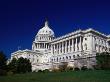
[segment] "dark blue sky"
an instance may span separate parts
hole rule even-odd
[[[97,30],[106,34],[110,34],[110,2],[105,0],[101,1],[102,0],[0,0],[0,50],[3,50],[6,54],[9,58],[10,57],[10,53],[16,51],[18,48],[18,46],[21,46],[21,49],[27,49],[25,48],[31,49],[32,42],[37,32],[44,24],[45,19],[47,18],[49,22],[50,27],[52,28],[55,33],[56,38],[57,37],[76,30],[77,29],[82,29],[93,28]]]

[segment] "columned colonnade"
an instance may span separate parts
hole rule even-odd
[[[82,51],[83,50],[82,47],[83,37],[82,36],[79,36],[75,37],[71,37],[60,40],[51,44],[51,48],[52,52],[53,55],[64,54],[73,52]]]
[[[35,43],[36,49],[50,49],[50,44],[48,43]]]

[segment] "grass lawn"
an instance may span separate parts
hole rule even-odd
[[[19,74],[8,76],[0,76],[0,82],[110,82],[110,71],[98,70],[94,70],[96,71],[77,71],[65,72],[49,73],[33,73]]]

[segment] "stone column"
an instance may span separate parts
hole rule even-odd
[[[42,43],[40,44],[41,48],[43,48],[43,44]]]
[[[77,36],[76,38],[75,47],[75,51],[77,51]]]
[[[59,54],[61,54],[61,43],[59,43]]]
[[[36,50],[37,48],[37,43],[36,43],[32,46],[35,46]]]
[[[44,48],[44,43],[42,43],[42,48]]]
[[[106,41],[107,53],[109,50],[109,45],[107,41]]]
[[[36,47],[38,50],[38,44],[37,42]]]
[[[92,37],[93,43],[93,51],[95,51],[95,40],[94,36]]]
[[[89,43],[88,44],[90,52],[91,55],[93,52],[94,45],[93,47],[94,43],[93,45],[93,36],[94,35],[90,34],[89,39]],[[99,50],[100,52],[100,48],[99,46]],[[101,42],[97,43],[100,44],[100,43]]]
[[[57,44],[55,42],[55,54],[57,54]]]
[[[55,44],[53,44],[53,49],[55,55]]]
[[[80,35],[79,46],[79,51],[83,50],[82,49],[82,44],[81,37]]]
[[[40,43],[38,43],[39,48],[40,50]]]
[[[38,50],[39,48],[39,42],[38,44]]]
[[[46,46],[46,50],[47,48],[47,43],[45,44]]]
[[[72,37],[72,41],[71,50],[72,53],[74,50],[74,41]]]
[[[67,39],[65,42],[65,53],[67,53]]]
[[[70,52],[70,46],[71,48],[70,43],[70,38],[68,41],[68,52]]]
[[[47,49],[49,49],[49,44],[47,42]]]
[[[40,42],[39,46],[40,44],[40,49],[42,45]]]
[[[51,53],[53,56],[53,44],[51,44]]]
[[[64,43],[62,42],[61,41],[62,46],[61,50],[62,48],[62,53],[64,53]]]
[[[45,42],[44,44],[44,49],[45,47]]]
[[[57,54],[59,54],[59,48],[58,50],[59,43],[57,43],[57,47],[56,51],[57,49]]]
[[[70,52],[70,38],[68,41],[68,52]]]

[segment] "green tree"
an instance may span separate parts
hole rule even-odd
[[[104,53],[97,53],[96,56],[97,64],[98,68],[106,70],[110,69],[110,53],[106,52],[102,52]]]
[[[13,58],[9,64],[8,65],[8,70],[9,72],[18,73],[22,73],[31,72],[32,70],[31,69],[32,67],[30,61],[27,59],[22,57],[17,59]]]
[[[32,68],[30,61],[28,59],[24,58],[23,59],[22,57],[18,59],[17,62],[17,73],[22,73],[31,72],[31,68]]]
[[[4,51],[0,51],[0,75],[4,75],[6,73],[7,67],[6,63],[7,59],[4,53],[2,52]]]
[[[15,58],[14,57],[8,65],[8,71],[10,71],[14,73],[18,72],[17,71],[17,59]]]

